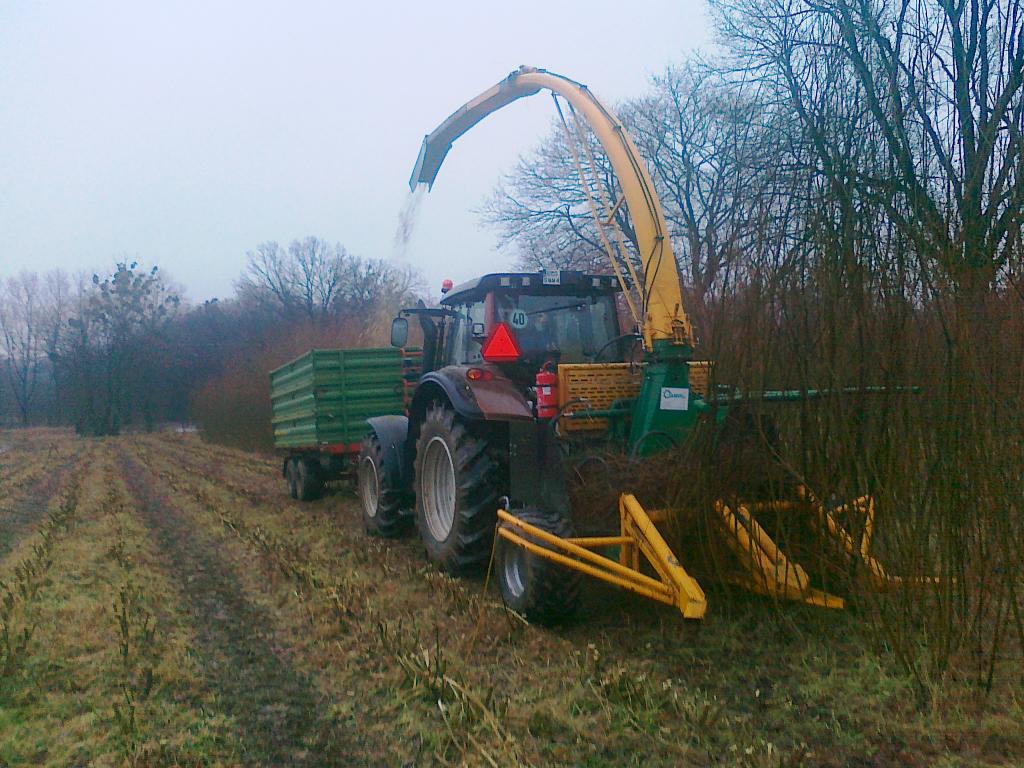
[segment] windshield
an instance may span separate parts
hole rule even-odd
[[[507,323],[511,327],[525,358],[553,358],[556,362],[569,363],[591,362],[599,352],[601,361],[616,361],[622,359],[622,350],[613,341],[620,335],[613,295],[599,295],[578,297],[553,295],[543,296],[516,294],[494,294],[495,321]]]
[[[482,362],[482,345],[497,323],[504,322],[510,327],[522,352],[523,362],[536,367],[550,359],[557,363],[611,362],[622,361],[628,353],[628,340],[618,338],[620,334],[614,295],[610,294],[577,297],[561,295],[538,296],[515,293],[495,293],[490,295],[490,302],[483,300],[452,305],[447,324],[445,359],[451,364],[475,365]]]

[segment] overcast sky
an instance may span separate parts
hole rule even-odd
[[[106,268],[121,256],[159,265],[185,286],[192,300],[229,295],[249,249],[266,240],[288,241],[311,234],[342,243],[359,256],[395,258],[395,233],[420,141],[449,113],[521,64],[540,66],[585,82],[602,98],[612,102],[644,92],[651,76],[706,44],[708,33],[703,0],[641,0],[637,2],[368,2],[280,3],[17,2],[0,3],[0,275],[59,267],[72,271]],[[494,238],[473,213],[515,159],[545,135],[554,112],[549,98],[537,97],[519,102],[487,119],[457,142],[420,210],[405,258],[420,268],[432,287],[446,276],[458,280],[509,266],[507,257],[494,251]]]

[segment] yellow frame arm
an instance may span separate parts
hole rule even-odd
[[[707,609],[706,596],[699,584],[682,566],[658,531],[652,518],[631,494],[622,494],[620,498],[620,536],[561,538],[529,524],[502,509],[497,510],[499,523],[496,532],[498,536],[540,557],[651,599],[677,607],[685,619],[702,619]],[[620,548],[619,560],[615,560],[593,551],[614,545]],[[641,572],[641,554],[647,560],[656,577]]]

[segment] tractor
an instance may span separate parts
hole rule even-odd
[[[432,185],[453,142],[489,113],[545,89],[553,94],[583,189],[594,190],[595,161],[586,129],[599,141],[617,178],[618,199],[592,194],[588,202],[610,266],[608,274],[561,271],[491,273],[454,287],[447,284],[439,306],[402,309],[391,325],[391,345],[405,348],[412,319],[422,332],[422,370],[405,414],[372,417],[358,457],[357,486],[365,529],[378,536],[398,536],[415,523],[430,561],[453,575],[480,568],[493,556],[493,573],[506,604],[535,622],[555,623],[575,613],[584,574],[678,608],[685,618],[701,619],[708,603],[701,587],[676,556],[659,530],[667,512],[645,508],[635,494],[622,492],[612,513],[617,530],[580,532],[569,496],[566,459],[589,446],[635,458],[654,458],[687,440],[700,423],[717,429],[727,422],[731,398],[708,385],[710,363],[693,360],[694,335],[683,306],[679,277],[662,207],[642,159],[618,118],[583,84],[544,70],[522,67],[451,115],[424,139],[409,185]],[[759,502],[718,504],[710,511],[745,572],[742,584],[761,593],[838,609],[843,599],[813,587],[803,567],[787,558],[756,519]],[[865,563],[879,588],[896,582],[869,553],[871,522],[859,528],[860,541],[842,526],[839,515],[802,489],[799,503],[812,510],[818,526],[852,557]],[[845,506],[866,520],[874,515],[873,502],[866,496]],[[614,222],[627,210],[631,223],[629,239]]]

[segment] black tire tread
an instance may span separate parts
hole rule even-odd
[[[525,592],[519,601],[511,600],[502,587],[503,598],[509,606],[521,613],[531,622],[547,626],[564,624],[574,619],[578,611],[583,578],[580,572],[557,564],[531,553],[525,553],[529,563]],[[563,538],[572,538],[575,534],[571,522],[561,515],[532,508],[526,508],[512,513],[520,520],[553,535]],[[506,551],[518,545],[499,537],[499,550],[496,554],[496,570],[500,582],[503,572],[501,558]],[[524,539],[549,549],[547,544],[522,533]]]
[[[449,408],[442,404],[436,404],[427,411],[416,447],[416,488],[419,489],[420,459],[426,446],[424,434],[428,425],[437,425],[448,432],[455,447],[453,458],[456,464],[457,482],[457,504],[454,539],[432,552],[428,544],[428,555],[440,568],[452,574],[458,575],[478,568],[489,560],[493,539],[500,484],[500,466],[491,453],[488,441],[473,434],[464,422]],[[422,517],[420,496],[417,492],[416,518],[425,542],[428,536]]]
[[[285,476],[289,489],[290,498],[297,500],[299,498],[298,494],[296,476],[296,460],[292,458],[289,458],[286,463]]]
[[[364,457],[370,457],[376,465],[380,486],[378,497],[378,508],[376,516],[370,516],[363,505],[360,496],[360,507],[365,528],[368,534],[385,538],[397,538],[410,528],[411,517],[403,512],[402,508],[405,495],[401,490],[388,487],[388,477],[383,465],[383,447],[376,433],[370,432],[362,441],[357,472],[362,471]]]
[[[310,459],[297,459],[296,473],[297,479],[297,497],[300,501],[307,502],[318,499],[323,493],[323,482],[320,476],[320,470]]]

